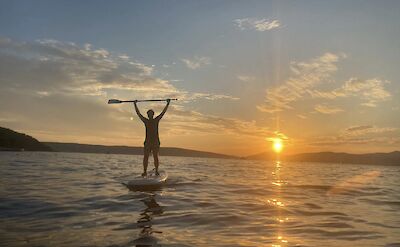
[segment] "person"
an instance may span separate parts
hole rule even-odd
[[[144,150],[143,167],[144,171],[142,176],[147,176],[148,159],[151,152],[153,154],[155,169],[155,173],[158,177],[159,173],[158,171],[159,165],[159,161],[158,156],[160,145],[158,126],[159,126],[159,122],[166,112],[171,100],[167,98],[167,103],[162,112],[154,119],[154,111],[150,109],[147,113],[148,118],[146,118],[141,114],[137,105],[137,100],[134,101],[134,104],[136,112],[139,117],[143,122],[145,126],[146,130],[146,135],[144,145]]]

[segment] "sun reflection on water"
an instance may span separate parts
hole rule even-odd
[[[273,185],[275,185],[276,195],[275,197],[267,200],[268,204],[273,205],[277,207],[277,212],[276,219],[278,223],[277,226],[277,235],[276,239],[272,245],[274,247],[279,247],[286,246],[288,242],[288,240],[284,237],[283,230],[283,225],[287,220],[288,222],[289,218],[283,215],[282,208],[286,206],[285,205],[281,197],[282,190],[282,186],[286,184],[286,182],[285,181],[281,179],[281,172],[282,164],[278,159],[275,163],[275,168],[272,174],[274,176],[274,180],[272,182]]]
[[[283,202],[282,202],[277,199],[269,199],[267,200],[268,204],[270,204],[281,207],[285,206]]]
[[[288,217],[282,218],[278,218],[280,217],[276,218],[276,220],[280,223],[284,223],[284,222],[289,220],[289,218]]]
[[[272,244],[272,247],[282,247],[282,244],[286,245],[288,242],[288,240],[284,238],[284,236],[279,235],[278,237],[277,235],[276,241],[277,239],[277,243]]]

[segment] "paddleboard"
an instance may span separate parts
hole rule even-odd
[[[157,186],[161,185],[167,181],[168,175],[166,171],[162,170],[159,171],[159,175],[157,177],[154,170],[150,172],[149,171],[147,176],[146,177],[138,176],[130,180],[127,183],[123,183],[127,186],[130,187],[142,187],[153,186]]]

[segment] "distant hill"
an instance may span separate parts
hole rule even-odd
[[[120,154],[139,155],[143,155],[143,147],[115,146],[96,145],[71,143],[40,142],[31,136],[8,129],[0,127],[0,151],[19,151],[23,150],[28,151],[48,151],[65,152],[88,153]],[[358,154],[327,152],[297,154],[293,155],[281,156],[282,161],[311,162],[332,163],[355,164],[395,165],[400,165],[400,151],[396,151],[388,153],[380,153]],[[199,157],[212,158],[218,158],[237,159],[238,157],[210,152],[199,151],[187,149],[170,147],[162,147],[160,150],[160,155],[167,156]],[[243,157],[243,159],[264,160],[275,160],[277,154],[270,152],[265,152],[259,154]]]
[[[282,160],[286,161],[309,162],[333,163],[356,164],[364,164],[387,165],[400,165],[400,152],[398,151],[387,153],[378,153],[358,154],[340,153],[330,152],[308,153],[304,153],[292,155],[283,156]],[[248,159],[269,160],[273,160],[275,156],[270,153],[260,153],[260,154],[252,155],[244,158]]]
[[[271,152],[264,152],[262,153],[256,154],[244,157],[244,159],[257,160],[272,160],[276,159],[276,154]]]
[[[50,147],[55,151],[62,152],[92,153],[118,154],[143,155],[143,147],[116,146],[93,145],[89,144],[65,143],[47,142],[43,142]],[[234,159],[238,157],[221,154],[209,152],[199,151],[187,149],[170,147],[161,147],[160,151],[160,155],[165,156],[173,156],[196,157],[219,158],[229,158]]]
[[[19,151],[23,150],[28,151],[52,151],[52,149],[44,144],[40,142],[36,139],[28,135],[21,133],[16,132],[10,129],[0,127],[0,150],[15,151]]]

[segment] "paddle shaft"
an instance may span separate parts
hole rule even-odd
[[[168,101],[168,99],[160,99],[148,100],[128,100],[124,101],[116,99],[110,99],[108,102],[108,104],[114,104],[125,103],[142,102],[153,102]],[[175,98],[176,99],[169,99],[170,100],[179,100]]]
[[[138,100],[135,102],[154,102],[167,101],[167,99],[156,99],[152,100]],[[136,101],[133,100],[129,100],[125,101],[121,101],[121,103],[131,103]],[[176,99],[169,99],[172,100],[178,100]]]

